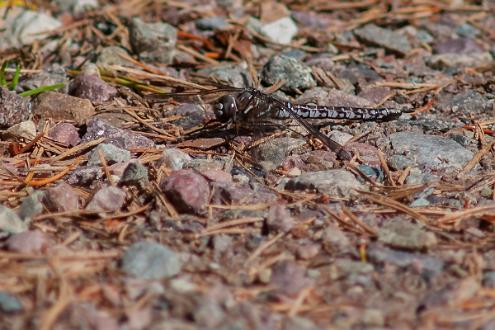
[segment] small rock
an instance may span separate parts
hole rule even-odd
[[[106,47],[102,49],[100,53],[96,62],[96,66],[103,67],[114,65],[131,67],[136,66],[132,63],[124,58],[131,56],[126,52],[126,50],[120,47],[114,46],[109,46],[111,47]]]
[[[437,43],[433,45],[433,51],[437,54],[456,54],[458,55],[463,54],[467,55],[475,53],[480,53],[484,52],[484,48],[475,41],[471,39],[465,38],[457,38],[455,39],[448,39]]]
[[[175,125],[180,126],[185,129],[190,129],[198,126],[204,123],[205,119],[205,112],[201,106],[197,104],[189,103],[184,103],[172,109],[171,111],[167,112],[167,115],[177,115],[181,118],[174,120],[170,122]]]
[[[492,100],[489,99],[483,95],[473,90],[468,90],[463,92],[457,93],[453,95],[449,93],[442,93],[439,98],[438,103],[436,107],[441,110],[448,111],[452,111],[453,113],[466,114],[490,113],[494,105]]]
[[[246,65],[230,64],[224,64],[211,67],[200,69],[198,73],[204,76],[212,77],[225,82],[234,87],[243,88],[249,86],[250,76]]]
[[[347,252],[352,250],[351,242],[348,236],[339,228],[330,224],[324,231],[322,237],[322,242],[324,247],[328,249],[340,252]]]
[[[5,233],[10,234],[14,234],[21,233],[27,230],[28,228],[27,224],[12,210],[0,204],[0,236],[3,236]]]
[[[62,65],[54,63],[35,74],[26,79],[21,79],[18,86],[17,86],[16,90],[20,92],[29,90],[45,86],[53,85],[62,83],[65,87],[61,87],[58,91],[65,94],[68,90],[68,84],[69,80],[65,69]]]
[[[294,22],[291,17],[285,17],[269,23],[262,26],[261,31],[264,35],[268,37],[271,41],[282,44],[289,44],[292,40],[292,38],[296,35],[298,31],[297,26]]]
[[[38,230],[34,230],[30,231],[26,231],[22,233],[12,235],[6,242],[8,249],[15,252],[31,254],[44,252],[49,246],[50,242],[47,236],[42,232]]]
[[[389,138],[396,153],[405,155],[410,159],[414,159],[417,165],[432,170],[442,170],[461,169],[465,164],[471,160],[473,156],[472,152],[466,149],[456,142],[450,139],[444,137],[424,134],[415,132],[400,132],[389,135]]]
[[[284,79],[285,83],[281,89],[285,91],[291,91],[295,89],[308,89],[316,86],[316,83],[312,76],[311,69],[297,59],[283,55],[276,55],[271,58],[263,68],[262,75],[263,82],[267,84],[272,85]]]
[[[11,6],[0,8],[0,17],[4,17],[0,22],[0,50],[4,50],[10,48],[19,48],[24,45],[28,45],[37,40],[41,40],[47,38],[49,34],[39,32],[47,32],[58,29],[62,26],[61,22],[49,15],[40,11],[32,11],[22,7]]]
[[[173,277],[181,271],[182,263],[179,258],[175,253],[165,246],[154,242],[138,242],[130,246],[125,252],[122,259],[122,270],[127,274],[134,277],[147,280],[156,280]]]
[[[103,169],[99,166],[81,166],[72,171],[67,180],[67,183],[73,185],[78,185],[86,187],[90,186],[95,180],[100,180],[104,177]]]
[[[72,187],[68,183],[63,182],[56,186],[46,190],[43,199],[44,204],[46,208],[53,212],[73,211],[79,209],[80,206],[79,197]]]
[[[175,148],[168,148],[162,151],[162,156],[159,161],[159,166],[163,165],[172,170],[179,170],[183,168],[184,164],[192,159],[188,154],[179,149]]]
[[[53,140],[66,146],[73,146],[78,145],[81,140],[77,129],[73,124],[67,123],[62,122],[57,124],[49,130],[48,135]]]
[[[175,54],[175,46],[177,39],[177,32],[174,26],[164,23],[145,23],[139,18],[133,18],[131,22],[129,40],[131,44],[133,51],[138,54],[140,58],[146,61],[156,61],[165,64],[171,64]]]
[[[268,162],[272,163],[276,166],[280,165],[286,158],[288,154],[292,151],[306,144],[306,140],[287,137],[278,137],[280,138],[275,138],[263,143],[256,147],[251,150],[251,153],[255,159],[259,162]]]
[[[210,181],[222,183],[232,183],[233,179],[231,174],[222,170],[218,170],[212,169],[213,170],[208,170],[200,171],[201,175],[202,175]]]
[[[111,186],[109,187],[105,187],[99,190],[93,197],[86,207],[86,210],[90,211],[105,212],[115,212],[121,209],[124,204],[126,196],[125,192],[120,189],[116,187]]]
[[[14,92],[11,92],[5,88],[0,87],[0,128],[7,128],[20,123],[30,118],[31,112],[31,106],[28,98],[22,97],[18,95]]]
[[[376,244],[370,244],[368,251],[368,255],[371,261],[375,263],[383,263],[387,264],[389,263],[401,267],[412,267],[425,275],[432,276],[439,274],[443,271],[444,266],[444,262],[439,258],[418,253],[413,253],[405,251],[394,250],[389,248],[382,247]]]
[[[493,58],[489,52],[482,52],[484,53],[460,54],[450,54],[452,53],[444,54],[434,55],[430,57],[427,61],[428,65],[434,68],[442,69],[443,68],[450,68],[457,69],[469,67],[481,67],[491,65]]]
[[[56,0],[55,2],[57,3],[60,9],[64,11],[68,11],[74,14],[75,15],[83,13],[86,11],[93,9],[98,8],[99,5],[97,0]]]
[[[343,259],[339,258],[331,265],[329,270],[330,278],[334,281],[342,278],[346,278],[372,274],[374,270],[373,264],[347,259]]]
[[[204,17],[199,19],[195,21],[195,24],[198,29],[205,30],[220,30],[227,27],[229,25],[225,18],[221,16],[212,16],[208,17]]]
[[[297,317],[291,317],[286,319],[285,324],[284,322],[283,330],[318,330],[323,329],[316,325],[309,319],[301,317],[295,316]]]
[[[353,135],[343,132],[335,130],[332,130],[328,135],[329,138],[338,143],[342,145],[344,145],[348,142],[353,138]]]
[[[276,264],[273,268],[270,285],[273,285],[280,293],[285,294],[289,296],[294,296],[298,294],[301,290],[311,285],[312,285],[313,281],[306,276],[306,268],[299,265],[292,261],[283,261]]]
[[[415,162],[411,159],[410,158],[403,155],[392,155],[388,160],[388,164],[392,169],[397,170],[404,170],[405,168],[414,166]]]
[[[101,165],[100,157],[100,153],[102,153],[103,157],[106,161],[108,166],[117,163],[123,163],[128,161],[131,159],[131,155],[129,151],[125,149],[116,146],[112,144],[104,143],[99,145],[90,152],[88,159],[87,165],[90,166]]]
[[[320,252],[320,248],[318,244],[316,244],[309,242],[302,242],[304,243],[298,245],[296,249],[296,256],[300,259],[304,260],[308,260],[313,258],[317,256]]]
[[[24,221],[28,221],[34,217],[42,213],[43,211],[43,205],[41,202],[45,192],[37,190],[39,191],[35,191],[28,196],[24,198],[19,209],[18,214]]]
[[[193,170],[186,170],[174,171],[170,176],[164,178],[160,184],[160,187],[177,209],[183,212],[200,214],[204,212],[209,199],[210,189],[207,180],[202,176]]]
[[[146,137],[138,134],[126,129],[122,129],[115,127],[100,119],[97,118],[93,118],[88,121],[86,134],[82,138],[83,143],[98,139],[102,137],[106,137],[105,143],[114,145],[127,150],[134,148],[145,148],[154,147],[154,142]]]
[[[410,43],[405,36],[397,32],[379,27],[373,24],[369,24],[359,29],[354,30],[354,34],[359,38],[365,42],[384,48],[389,51],[403,55],[407,54],[411,49]]]
[[[127,166],[124,171],[122,176],[119,182],[121,184],[130,184],[135,185],[139,187],[145,187],[149,182],[148,173],[148,169],[144,165],[137,161],[131,161]]]
[[[269,229],[278,232],[288,232],[293,228],[295,224],[294,220],[289,211],[285,205],[278,204],[270,207],[266,220]]]
[[[340,169],[334,169],[325,171],[303,173],[298,177],[290,179],[285,183],[285,189],[294,190],[304,190],[308,189],[312,190],[316,189],[318,192],[327,194],[331,196],[340,197],[348,197],[351,195],[355,194],[354,190],[361,190],[366,188],[354,177],[353,173]]]
[[[117,89],[104,81],[96,74],[79,74],[71,83],[69,89],[69,94],[73,96],[89,100],[93,103],[102,103],[109,100],[114,97],[117,93]]]
[[[198,158],[194,158],[196,159],[191,159],[185,162],[183,166],[184,169],[192,169],[196,170],[200,172],[205,171],[210,171],[212,170],[221,171],[224,169],[225,163],[224,161],[216,159]]]
[[[431,232],[427,232],[421,227],[408,221],[397,219],[389,219],[379,230],[378,235],[378,241],[393,247],[411,250],[421,250],[430,248],[436,246],[437,242],[435,234]]]
[[[0,310],[5,313],[12,313],[19,312],[23,310],[23,307],[19,299],[13,295],[9,293],[5,292],[0,292]]]
[[[233,239],[229,236],[227,235],[223,235],[219,234],[221,235],[215,235],[212,240],[213,249],[216,254],[220,254],[225,252],[231,248]]]
[[[82,124],[95,113],[95,109],[89,100],[79,98],[55,92],[46,92],[37,96],[33,104],[33,113],[43,119],[50,119],[56,121],[68,120],[69,121],[74,121],[78,124]]]
[[[6,130],[4,134],[9,137],[20,138],[26,139],[27,140],[31,140],[35,138],[36,136],[36,125],[33,121],[29,120],[28,121],[24,121],[15,125],[12,126]]]
[[[384,312],[380,310],[375,308],[366,308],[363,312],[361,318],[361,323],[367,326],[372,327],[383,327],[385,323],[385,317]]]
[[[485,271],[483,274],[482,282],[483,286],[488,288],[493,289],[495,288],[495,271]]]

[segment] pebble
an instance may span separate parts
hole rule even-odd
[[[30,231],[26,231],[22,233],[14,234],[7,239],[6,243],[9,250],[14,252],[30,254],[35,253],[40,253],[45,251],[49,246],[50,242],[47,236],[42,232],[38,230],[32,230]]]
[[[280,165],[292,151],[296,149],[305,145],[306,141],[302,139],[293,138],[287,137],[277,137],[270,140],[257,146],[251,150],[251,153],[256,160],[260,162],[268,162],[272,163],[276,166]]]
[[[106,137],[105,143],[114,145],[127,150],[134,148],[145,148],[154,147],[155,143],[153,141],[146,137],[133,132],[127,129],[123,129],[115,127],[103,120],[96,118],[92,118],[87,123],[87,129],[85,134],[82,139],[82,143],[88,142],[102,137]]]
[[[272,85],[284,79],[285,83],[281,88],[284,91],[291,91],[296,89],[305,90],[316,86],[316,82],[312,76],[312,70],[302,62],[294,58],[283,55],[274,55],[263,68],[262,77],[263,82],[269,85]]]
[[[177,148],[168,148],[162,151],[162,156],[158,162],[159,166],[164,166],[172,170],[179,170],[183,168],[184,164],[192,159],[188,154]]]
[[[306,268],[297,264],[296,262],[292,261],[281,261],[273,266],[270,284],[279,292],[286,295],[290,296],[294,296],[298,294],[301,290],[307,287],[312,285],[313,281],[306,276]]]
[[[124,191],[116,187],[110,186],[102,188],[96,192],[91,200],[86,207],[86,210],[90,211],[103,212],[115,212],[121,209],[125,202],[126,195]]]
[[[55,121],[74,121],[80,125],[85,123],[87,119],[95,114],[95,109],[89,100],[79,98],[56,92],[45,92],[36,97],[33,103],[33,113],[38,116],[43,120],[48,119]]]
[[[281,204],[277,204],[270,207],[266,219],[267,225],[270,230],[277,232],[287,232],[291,230],[295,226],[295,222],[293,218],[290,213],[290,210],[286,206]]]
[[[103,169],[99,166],[81,166],[72,171],[72,172],[67,179],[66,183],[73,185],[78,185],[86,187],[90,186],[95,180],[100,180],[104,177]]]
[[[97,60],[96,65],[100,67],[103,67],[115,65],[120,66],[133,67],[134,65],[133,63],[125,59],[126,57],[130,57],[126,50],[120,47],[116,46],[111,46],[102,48]]]
[[[26,222],[22,220],[20,216],[17,215],[14,211],[7,207],[0,205],[0,236],[4,236],[6,234],[14,234],[21,233],[27,230],[28,226]]]
[[[396,154],[401,154],[405,155],[410,159],[414,159],[416,165],[433,171],[444,170],[460,169],[473,158],[473,153],[462,146],[453,140],[440,136],[430,135],[414,132],[400,132],[389,135],[389,139]]]
[[[142,188],[146,186],[149,182],[148,171],[147,167],[142,164],[138,161],[131,161],[125,169],[119,182],[121,184],[128,184],[135,185]]]
[[[70,12],[74,15],[77,15],[83,13],[92,9],[95,9],[99,7],[98,1],[96,0],[57,0],[55,1],[61,10]]]
[[[52,187],[46,190],[43,198],[43,202],[46,208],[52,212],[56,212],[71,211],[78,210],[80,206],[79,196],[71,186],[64,182]]]
[[[199,19],[195,21],[195,24],[198,29],[205,30],[220,30],[229,26],[228,22],[226,21],[225,17],[219,16],[210,16],[208,17],[204,17]]]
[[[378,230],[378,241],[383,243],[392,247],[410,250],[423,250],[431,248],[437,245],[438,242],[434,233],[425,231],[423,227],[409,221],[396,218],[394,219],[390,219]]]
[[[129,32],[129,40],[133,50],[144,62],[157,62],[165,64],[171,64],[175,54],[175,46],[177,39],[177,32],[176,28],[169,24],[165,23],[145,23],[139,18],[133,18],[130,25]]]
[[[179,211],[189,213],[201,214],[205,212],[209,199],[210,190],[208,182],[204,177],[193,170],[187,169],[174,171],[171,175],[163,179],[159,185],[162,190],[177,209]]]
[[[49,34],[39,32],[48,32],[60,28],[62,25],[60,21],[47,14],[40,11],[35,11],[27,10],[20,6],[5,6],[0,9],[0,17],[4,18],[0,22],[0,50],[4,50],[10,48],[18,48],[32,43],[37,40],[41,40],[47,38]]]
[[[314,322],[309,319],[297,316],[293,316],[295,317],[288,317],[285,321],[283,325],[283,330],[319,330],[324,329],[314,324]]]
[[[40,202],[43,198],[45,192],[38,190],[32,193],[28,196],[23,199],[20,207],[18,211],[20,218],[27,222],[28,222],[34,217],[42,213],[43,211],[43,204]]]
[[[147,280],[157,280],[172,277],[180,273],[182,267],[182,263],[177,254],[164,245],[153,242],[144,241],[144,242],[133,243],[125,252],[122,259],[122,270],[127,274],[136,278]]]
[[[23,307],[19,299],[15,296],[9,293],[0,291],[0,310],[5,313],[12,313],[19,312],[23,310]]]
[[[202,69],[198,71],[198,73],[205,76],[212,77],[225,82],[234,87],[242,88],[249,87],[250,76],[246,64],[224,64]]]
[[[33,121],[29,120],[27,120],[14,125],[8,128],[3,135],[7,137],[20,138],[26,139],[27,140],[31,140],[35,138],[36,136],[36,125]]]
[[[453,113],[464,114],[469,114],[490,113],[492,110],[494,105],[493,101],[487,98],[481,94],[474,90],[469,90],[454,94],[448,93],[442,93],[439,98],[438,102],[436,106],[439,110],[450,111]]]
[[[28,120],[31,115],[31,106],[29,102],[29,98],[19,96],[14,92],[12,92],[5,88],[0,87],[0,128],[7,128],[20,123],[24,121]]]
[[[354,29],[354,34],[359,38],[365,42],[374,45],[382,47],[389,51],[402,55],[406,55],[411,49],[410,43],[406,37],[400,33],[387,29],[379,27],[373,24],[368,24],[363,27],[355,30]]]
[[[493,61],[492,55],[488,52],[482,52],[484,53],[461,54],[453,54],[451,53],[435,55],[431,56],[427,61],[428,65],[435,69],[439,69],[448,68],[457,69],[471,67],[481,67],[490,65]]]
[[[287,180],[283,180],[282,183],[285,189],[292,190],[312,190],[316,189],[318,192],[326,194],[333,197],[343,197],[347,198],[351,195],[355,194],[354,190],[362,190],[367,188],[359,182],[352,173],[341,169],[332,169],[325,171],[303,173],[298,177]]]
[[[69,123],[60,122],[53,127],[48,131],[48,136],[55,141],[66,146],[76,146],[81,140],[79,135],[78,130],[73,124]]]
[[[468,38],[452,38],[450,39],[442,40],[441,42],[435,43],[432,47],[434,53],[439,54],[464,54],[468,55],[474,53],[481,53],[485,51],[482,46],[473,40]]]
[[[201,106],[197,104],[191,103],[184,103],[172,109],[167,115],[173,116],[174,115],[180,116],[180,118],[175,120],[171,121],[172,124],[179,126],[186,130],[196,127],[204,123],[205,119],[205,112]]]
[[[96,74],[80,74],[70,83],[69,90],[69,94],[73,96],[81,98],[90,100],[94,104],[102,103],[111,100],[117,93],[117,89],[104,81]]]
[[[434,276],[441,273],[444,268],[444,261],[434,256],[427,255],[420,253],[414,253],[406,251],[401,251],[383,247],[376,244],[371,244],[368,249],[368,256],[373,263],[383,263],[387,264],[389,263],[401,267],[412,267],[420,271],[423,275]]]
[[[261,32],[266,36],[273,42],[281,44],[289,44],[292,40],[294,36],[298,33],[298,29],[292,18],[288,17],[284,17],[277,20],[264,25],[261,28]]]
[[[65,85],[57,91],[65,94],[68,90],[68,85],[69,80],[65,69],[62,65],[55,63],[52,64],[43,68],[43,70],[39,72],[34,74],[26,79],[22,79],[19,83],[16,89],[18,91],[25,91],[45,86],[62,83]]]
[[[100,152],[107,163],[107,165],[111,165],[117,163],[121,163],[129,161],[131,158],[131,153],[127,150],[116,146],[112,144],[102,143],[92,150],[89,154],[87,164],[88,166],[92,166],[101,165],[100,156]]]

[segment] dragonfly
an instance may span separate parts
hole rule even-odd
[[[216,84],[216,88],[212,89],[190,92],[159,94],[150,94],[145,97],[152,102],[162,102],[169,98],[179,99],[185,97],[216,95],[216,100],[213,105],[213,109],[216,119],[226,126],[231,125],[237,128],[245,128],[251,130],[262,130],[266,127],[275,127],[276,121],[293,119],[300,125],[312,136],[318,139],[331,150],[336,153],[338,158],[342,160],[350,160],[352,155],[344,146],[325,135],[310,123],[308,119],[336,119],[363,122],[368,121],[387,121],[396,119],[402,114],[402,110],[384,107],[378,108],[335,106],[308,104],[296,104],[255,88],[240,88],[220,84]]]

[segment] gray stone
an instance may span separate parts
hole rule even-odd
[[[480,53],[484,52],[483,47],[475,41],[471,39],[467,38],[450,38],[452,39],[447,39],[437,43],[433,45],[433,51],[437,54],[464,54],[468,55],[474,53]]]
[[[122,177],[119,182],[123,184],[131,184],[135,185],[139,187],[143,187],[149,183],[148,173],[148,169],[144,165],[137,161],[131,161],[128,165],[124,171]]]
[[[408,53],[411,49],[409,42],[405,36],[397,32],[379,27],[373,24],[369,24],[354,31],[355,35],[362,40],[373,45],[376,45],[384,48],[387,50],[404,55]]]
[[[14,92],[12,92],[5,88],[0,87],[0,128],[7,128],[19,123],[27,120],[31,115],[31,107],[28,98],[19,96]]]
[[[292,40],[292,38],[296,35],[298,31],[297,26],[294,22],[291,17],[284,17],[277,20],[264,25],[261,28],[261,32],[271,40],[271,41],[282,44],[289,44]]]
[[[74,121],[78,124],[82,124],[86,122],[86,120],[95,114],[95,110],[92,104],[89,100],[55,92],[46,92],[37,96],[33,104],[33,113],[43,119],[49,119],[55,121],[64,121],[62,120]]]
[[[28,140],[28,141],[34,139],[36,136],[36,125],[33,121],[29,120],[27,120],[14,125],[10,127],[3,133],[4,137],[7,137],[20,138]]]
[[[96,0],[57,0],[54,2],[56,2],[61,10],[68,11],[76,15],[92,9],[98,8],[98,1]]]
[[[129,161],[131,159],[131,155],[129,151],[111,144],[104,143],[99,145],[90,152],[88,159],[87,165],[90,166],[101,165],[100,156],[99,157],[100,151],[103,155],[103,156],[107,163],[107,165],[111,165],[117,163],[121,163]]]
[[[222,29],[228,26],[229,25],[225,18],[226,17],[218,16],[211,16],[209,17],[204,17],[197,20],[195,22],[197,28],[203,30],[215,30]]]
[[[492,55],[488,52],[482,52],[484,53],[460,54],[453,54],[451,53],[434,55],[430,57],[427,61],[428,65],[434,68],[440,69],[444,68],[461,69],[459,68],[485,66],[492,64],[493,59]]]
[[[442,94],[439,98],[439,101],[437,107],[441,110],[448,111],[452,111],[453,113],[466,114],[489,113],[492,111],[494,105],[492,100],[489,99],[483,95],[473,90],[468,90],[463,92],[457,93],[454,95],[447,93]]]
[[[117,93],[117,89],[104,81],[96,74],[83,74],[78,75],[71,83],[69,89],[69,94],[77,97],[90,100],[93,103],[102,103],[107,101],[113,98]]]
[[[67,146],[74,146],[78,144],[81,140],[77,128],[73,125],[69,123],[60,122],[53,127],[48,133],[49,137],[57,142]]]
[[[251,151],[252,156],[259,162],[270,162],[277,166],[281,164],[290,152],[306,144],[306,140],[287,137],[280,137],[278,138],[270,139],[269,141],[265,142],[254,148]]]
[[[47,38],[49,34],[39,32],[46,32],[57,29],[62,26],[60,21],[47,14],[40,11],[32,11],[22,7],[11,6],[11,7],[3,6],[5,7],[0,8],[0,17],[3,17],[2,28],[0,35],[0,50],[11,48],[19,48],[24,45],[28,45],[32,43],[36,40],[41,40]],[[8,8],[8,16],[6,11]]]
[[[461,169],[466,163],[472,159],[473,153],[454,141],[445,137],[430,135],[414,132],[400,132],[392,134],[389,138],[396,154],[404,154],[410,159],[415,159],[416,165],[433,171],[444,170]]]
[[[46,208],[54,212],[71,211],[78,210],[80,206],[79,196],[71,186],[64,182],[56,186],[50,188],[46,190],[43,200]]]
[[[124,58],[129,56],[125,49],[115,46],[109,46],[111,47],[106,47],[102,49],[100,53],[96,62],[96,66],[103,67],[113,65],[132,67],[134,64]]]
[[[23,310],[23,307],[19,299],[13,295],[9,293],[5,292],[0,292],[0,310],[5,313],[12,313],[19,312]]]
[[[242,88],[250,86],[250,76],[246,65],[230,64],[223,64],[216,66],[210,67],[199,70],[198,73],[204,76],[212,77],[225,82],[235,87]]]
[[[296,317],[291,317],[286,319],[285,324],[284,322],[283,330],[316,330],[323,329],[318,326],[314,324],[311,320],[306,318],[295,316]]]
[[[165,246],[154,242],[138,242],[130,246],[125,252],[122,259],[122,270],[127,274],[134,277],[147,280],[156,280],[173,277],[181,271],[182,263],[178,256],[175,253]]]
[[[318,192],[327,194],[336,197],[348,197],[355,194],[353,191],[366,189],[366,187],[359,182],[352,173],[341,169],[326,170],[328,171],[310,172],[304,173],[295,178],[285,181],[284,189],[297,190],[316,189]]]
[[[188,154],[179,149],[175,148],[168,148],[163,150],[161,159],[160,159],[158,164],[163,165],[172,170],[179,170],[183,168],[184,164],[192,159]]]
[[[378,230],[378,241],[393,247],[411,250],[424,250],[436,246],[438,242],[434,233],[425,231],[421,226],[408,221],[396,218],[394,219],[390,219]]]
[[[98,190],[86,207],[86,210],[90,211],[105,212],[114,212],[120,210],[124,203],[126,195],[124,191],[116,187],[110,186]]]
[[[285,83],[281,89],[285,91],[291,91],[295,89],[299,89],[302,90],[311,88],[316,86],[316,83],[312,76],[311,68],[307,66],[297,59],[282,55],[274,55],[264,67],[262,73],[262,79],[267,84],[272,85],[284,79]]]
[[[420,253],[413,253],[405,251],[394,250],[389,248],[382,247],[375,244],[371,244],[368,250],[368,256],[373,263],[381,262],[379,263],[392,264],[401,267],[415,267],[415,269],[420,269],[426,275],[433,275],[440,274],[444,268],[444,261],[436,257],[427,255]]]
[[[21,204],[20,208],[18,212],[19,216],[25,221],[29,221],[29,220],[43,212],[43,205],[41,202],[44,196],[44,192],[37,190],[39,191],[35,191],[28,196],[24,198]]]
[[[102,137],[106,137],[105,143],[114,145],[121,148],[128,150],[132,148],[141,148],[154,147],[155,143],[148,138],[132,131],[115,127],[103,120],[96,118],[92,118],[87,123],[87,130],[82,139],[83,143],[98,139]]]
[[[177,32],[175,27],[166,23],[145,23],[139,18],[133,18],[131,22],[129,39],[134,52],[135,52],[139,55],[141,59],[148,61],[156,61],[165,64],[171,64],[175,54],[175,46],[177,39]]]
[[[15,234],[25,232],[28,228],[27,223],[22,220],[14,211],[7,207],[0,205],[0,236],[4,235],[5,233],[10,234]]]
[[[34,74],[28,78],[20,81],[18,85],[16,90],[20,92],[29,90],[45,86],[62,83],[65,85],[58,91],[65,93],[68,91],[69,79],[66,72],[64,67],[59,64],[53,64],[45,68],[40,72]]]

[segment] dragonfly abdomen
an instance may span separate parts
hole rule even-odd
[[[396,109],[382,108],[364,108],[356,107],[334,106],[302,105],[297,105],[287,102],[286,107],[290,108],[297,115],[306,119],[340,119],[353,120],[368,121],[387,120],[394,119],[400,116],[401,111]],[[288,111],[281,109],[275,113],[275,117],[283,119],[291,116]]]

